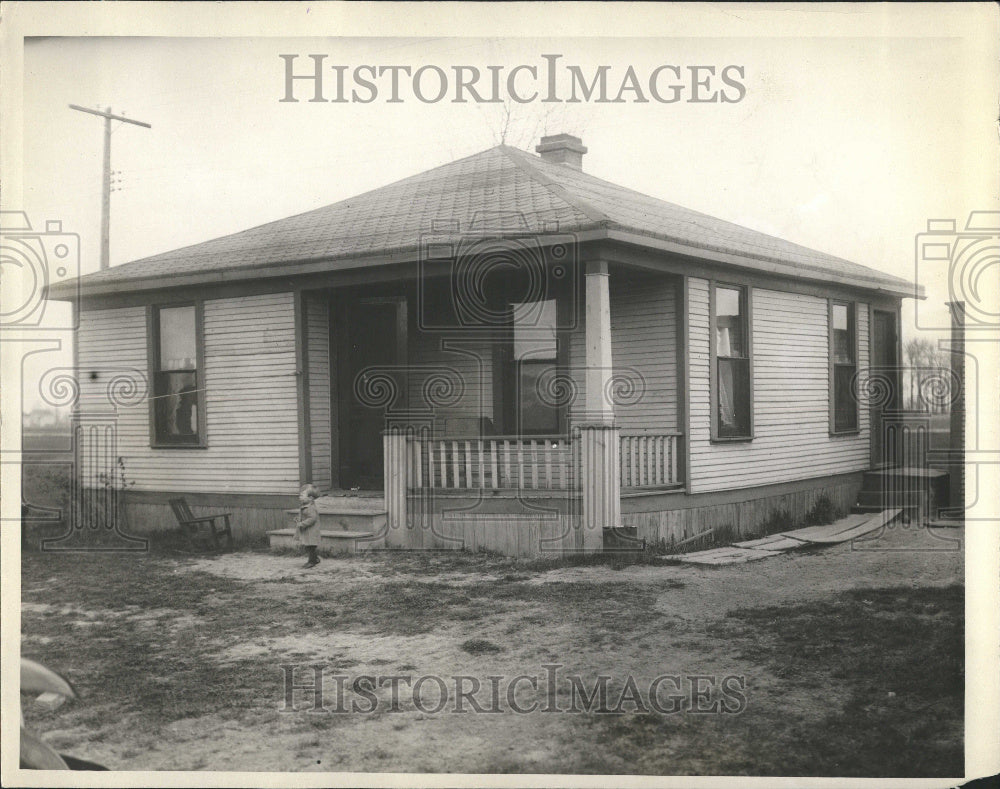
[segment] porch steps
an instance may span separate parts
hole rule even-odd
[[[321,537],[320,550],[335,553],[357,553],[367,550],[385,547],[385,537],[387,514],[384,496],[371,496],[329,495],[316,499],[316,505],[320,521]],[[268,531],[270,548],[275,550],[299,547],[295,527]],[[297,508],[285,511],[291,524],[298,513]]]
[[[355,554],[374,549],[384,548],[384,535],[372,532],[354,531],[333,531],[321,530],[321,536],[319,548],[320,552],[347,554]],[[269,546],[271,550],[295,549],[301,547],[294,528],[268,531]]]
[[[934,517],[947,498],[948,473],[940,470],[914,467],[890,467],[866,472],[863,479],[863,485],[851,513],[876,513],[891,507],[902,508],[904,520]]]
[[[325,496],[315,500],[320,519],[321,529],[338,530],[352,530],[367,531],[377,534],[385,531],[387,512],[384,496],[373,497]]]

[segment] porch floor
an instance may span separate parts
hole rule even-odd
[[[316,501],[320,501],[329,498],[341,499],[346,498],[367,499],[376,498],[382,499],[384,495],[384,491],[380,489],[376,490],[344,489],[332,489],[325,492],[321,498]]]

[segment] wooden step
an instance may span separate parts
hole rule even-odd
[[[322,530],[319,551],[332,553],[355,554],[374,549],[385,548],[384,534],[380,532],[351,530]],[[302,548],[294,528],[268,531],[269,546],[272,550],[293,549]]]
[[[384,497],[366,497],[324,496],[315,501],[320,520],[321,530],[336,531],[353,531],[383,533],[386,527],[387,513]],[[285,510],[292,522],[300,510]]]
[[[880,490],[890,486],[895,487],[908,486],[912,488],[934,484],[939,484],[942,479],[948,477],[948,473],[937,469],[906,467],[893,467],[866,471],[863,478],[863,490]]]
[[[860,490],[857,500],[857,505],[878,507],[882,509],[894,506],[916,506],[920,504],[921,500],[927,496],[927,490],[918,490],[898,488],[886,490]]]

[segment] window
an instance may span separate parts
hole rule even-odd
[[[155,307],[151,309],[150,355],[152,388],[151,409],[151,441],[154,446],[204,446],[204,390],[202,384],[202,367],[201,304],[165,307]]]
[[[550,434],[559,430],[559,410],[547,393],[548,379],[556,373],[557,359],[557,326],[556,299],[512,304],[511,312],[513,319],[513,360],[516,367],[515,374],[516,431],[521,434]]]
[[[713,439],[719,440],[752,438],[751,338],[749,329],[747,289],[741,286],[713,285],[711,311],[713,326],[712,334],[713,396]]]
[[[853,303],[831,302],[829,319],[830,329],[830,348],[832,433],[853,432],[858,429],[858,404],[851,387],[857,371],[856,324],[855,307]]]

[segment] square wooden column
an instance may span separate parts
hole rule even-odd
[[[387,516],[387,545],[391,545],[399,539],[407,524],[407,498],[409,486],[409,470],[411,463],[408,433],[413,432],[400,425],[390,425],[383,433],[384,458],[383,462],[384,476],[384,497]]]
[[[583,530],[583,550],[588,553],[603,550],[604,530],[620,526],[620,480],[619,431],[614,422],[614,405],[611,394],[613,370],[611,347],[610,305],[608,264],[601,260],[586,263],[585,312],[586,368],[585,375],[586,388],[585,399],[586,409],[582,420],[577,426],[580,432],[581,486],[581,526]]]

